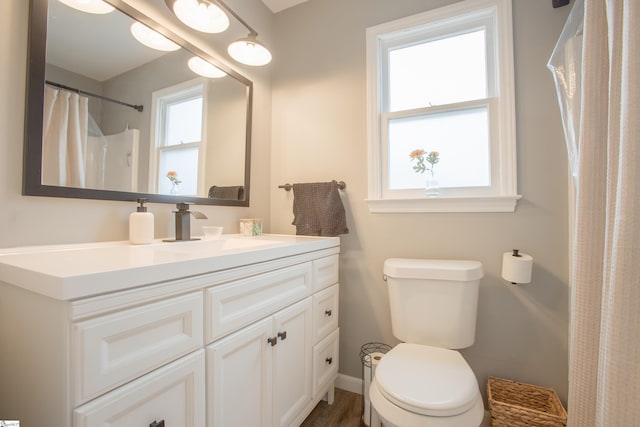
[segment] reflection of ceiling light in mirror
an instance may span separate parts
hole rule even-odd
[[[114,7],[108,4],[101,0],[58,0],[62,3],[68,6],[73,8],[87,13],[98,14],[106,14],[111,12],[115,10]]]
[[[174,51],[180,49],[180,46],[162,35],[139,22],[134,22],[131,26],[130,30],[135,39],[144,45],[153,49],[164,51]]]
[[[229,26],[229,20],[226,14],[217,6],[208,2],[199,0],[173,0],[173,10],[175,14],[183,23],[196,30],[207,33],[219,33],[225,31]]]
[[[228,75],[223,71],[206,61],[199,57],[195,56],[189,59],[188,64],[189,68],[195,73],[208,78],[220,78]]]
[[[240,39],[230,44],[228,48],[228,52],[232,58],[244,64],[254,66],[260,66],[265,65],[271,62],[272,56],[269,50],[257,41],[255,35],[250,34],[247,38]]]

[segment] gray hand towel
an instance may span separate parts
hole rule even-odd
[[[232,200],[241,200],[244,198],[243,194],[244,186],[217,186],[213,185],[209,190],[209,198],[221,199]]]
[[[348,233],[346,222],[345,210],[341,200],[336,180],[329,182],[315,183],[293,184],[294,199],[293,206],[294,219],[292,224],[296,226],[296,235],[323,236],[335,236]]]

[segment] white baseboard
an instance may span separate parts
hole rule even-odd
[[[342,374],[338,374],[335,383],[336,387],[353,393],[362,394],[363,381],[359,378],[349,376]]]

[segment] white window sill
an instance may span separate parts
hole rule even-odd
[[[401,199],[367,199],[370,213],[426,213],[430,212],[434,213],[469,212],[514,212],[517,202],[522,196],[520,195],[515,195],[511,196],[492,196],[470,197],[444,197]]]

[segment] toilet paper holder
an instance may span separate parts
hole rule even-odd
[[[520,253],[519,249],[513,249],[512,252],[506,252],[503,254],[502,275],[503,278],[512,284],[517,284],[530,283],[532,270],[533,259],[529,254]]]

